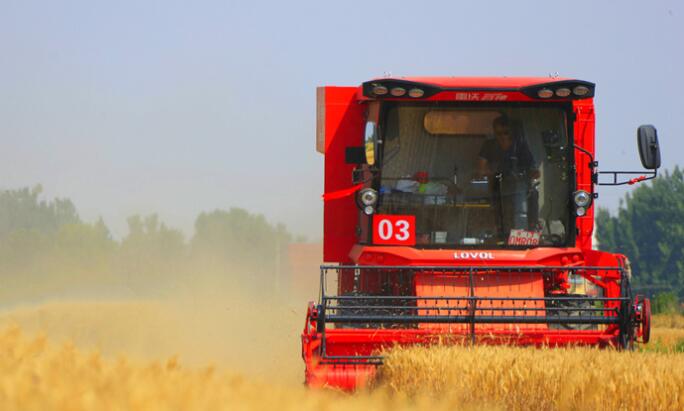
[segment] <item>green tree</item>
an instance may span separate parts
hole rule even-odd
[[[259,274],[269,274],[278,269],[280,255],[284,255],[288,244],[291,240],[291,236],[282,224],[274,225],[270,224],[263,215],[253,215],[242,209],[232,207],[229,211],[221,210],[200,214],[195,223],[195,234],[192,240],[192,249],[195,254],[210,258],[217,262],[251,269]]]
[[[672,292],[665,292],[657,294],[653,300],[652,306],[652,310],[654,314],[667,313],[676,313],[680,311],[678,299],[676,294]]]
[[[170,228],[160,221],[158,215],[153,214],[145,217],[135,215],[128,218],[129,233],[121,242],[122,250],[126,252],[135,250],[135,253],[143,253],[151,259],[163,259],[183,257],[185,253],[185,241],[181,232]]]
[[[126,285],[132,289],[148,292],[154,290],[162,292],[167,289],[174,286],[173,280],[179,277],[183,272],[187,255],[187,247],[183,235],[180,231],[167,227],[156,214],[143,217],[136,214],[128,218],[129,233],[121,242],[117,259],[117,269]]]
[[[105,278],[111,283],[111,265],[117,245],[110,235],[109,231],[101,219],[93,224],[81,221],[72,202],[66,199],[44,200],[40,198],[42,190],[39,185],[32,189],[24,188],[16,190],[0,191],[0,275],[2,282],[0,289],[0,302],[7,303],[14,301],[21,301],[27,298],[48,298],[63,294],[88,285],[106,283]]]
[[[285,267],[286,252],[291,236],[283,225],[272,225],[261,215],[255,215],[241,209],[219,210],[201,214],[196,220],[196,231],[189,245],[182,233],[164,224],[156,214],[145,216],[133,215],[128,220],[128,234],[119,241],[113,239],[103,220],[90,223],[81,221],[72,202],[67,199],[45,200],[41,198],[42,188],[37,187],[0,191],[0,302],[22,301],[28,298],[37,299],[50,298],[70,292],[106,291],[117,289],[150,295],[164,294],[174,288],[185,289],[200,280],[211,287],[222,284],[227,287],[250,285],[262,289],[266,281],[279,281],[278,273]]]
[[[21,230],[29,231],[33,230],[43,233],[55,233],[62,225],[79,223],[80,219],[72,202],[67,199],[55,199],[51,201],[39,200],[42,190],[42,186],[38,185],[31,189],[27,188],[0,191],[0,239],[4,238],[14,232]]]

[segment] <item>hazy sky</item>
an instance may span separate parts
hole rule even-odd
[[[270,221],[285,222],[293,232],[319,237],[322,223],[322,157],[315,152],[315,87],[321,85],[354,85],[387,72],[397,75],[546,75],[553,73],[596,82],[598,158],[603,169],[640,168],[635,141],[635,127],[646,122],[658,126],[665,168],[683,165],[684,141],[684,8],[681,1],[565,1],[323,2],[276,1],[272,2],[64,1],[0,1],[0,189],[42,184],[48,196],[70,197],[88,221],[101,215],[117,237],[126,234],[125,218],[131,214],[158,212],[167,223],[190,233],[196,215],[201,211],[238,206],[266,214]],[[599,204],[615,208],[625,188],[602,188]]]

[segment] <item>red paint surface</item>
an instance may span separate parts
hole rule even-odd
[[[352,189],[353,185],[351,179],[354,166],[345,163],[345,151],[347,147],[360,146],[362,142],[365,114],[365,106],[358,103],[356,99],[357,87],[323,87],[325,114],[325,157],[324,196],[343,190]],[[356,239],[355,231],[358,219],[358,209],[356,205],[354,195],[349,195],[324,202],[324,262],[341,262],[348,261],[348,254]]]
[[[511,276],[505,283],[501,283],[497,277],[486,275],[475,275],[473,281],[475,297],[529,297],[544,298],[544,284],[542,276],[538,273],[528,273]],[[442,273],[426,272],[416,273],[415,280],[416,295],[422,297],[461,297],[470,295],[470,280],[468,276],[455,276]],[[484,300],[479,303],[476,315],[499,316],[545,316],[545,311],[533,312],[525,312],[519,308],[544,308],[543,301],[494,301]],[[457,300],[429,299],[417,301],[417,306],[426,309],[418,311],[419,315],[439,315],[440,311],[433,308],[446,306],[455,308],[449,315],[468,315],[468,307],[456,307]],[[451,333],[469,333],[470,324],[418,324],[419,329],[436,330]],[[521,324],[478,324],[474,326],[476,332],[509,331],[513,332],[521,330]],[[522,326],[526,330],[548,330],[547,324],[528,324]],[[487,311],[489,307],[497,310]]]

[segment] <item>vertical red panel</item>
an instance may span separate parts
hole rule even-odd
[[[574,143],[595,155],[595,117],[593,99],[582,99],[573,101],[573,106],[576,117],[574,127]],[[587,251],[592,248],[592,236],[594,225],[594,210],[596,206],[594,205],[587,210],[587,214],[582,217],[577,217],[577,223],[578,235],[576,241],[576,246]],[[591,174],[591,170],[589,166],[590,161],[589,156],[575,149],[577,185],[577,189],[592,192]]]
[[[324,122],[325,140],[325,172],[324,189],[326,194],[332,193],[352,187],[352,172],[354,165],[346,164],[345,159],[346,147],[362,145],[365,114],[365,104],[360,104],[356,97],[358,87],[323,87],[318,89],[319,111],[317,117]],[[346,262],[350,260],[349,253],[356,240],[356,229],[358,222],[358,211],[355,201],[355,194],[340,198],[325,200],[324,205],[324,262]],[[320,113],[320,109],[324,109],[325,113]],[[321,97],[324,101],[321,105]]]

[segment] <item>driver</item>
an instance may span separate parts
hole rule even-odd
[[[479,177],[487,177],[491,183],[490,188],[492,192],[499,222],[498,227],[503,230],[500,234],[502,238],[514,228],[523,229],[536,229],[538,205],[533,192],[531,183],[540,177],[540,173],[526,140],[515,132],[511,122],[506,115],[501,115],[493,120],[494,139],[485,141],[479,153],[477,163],[477,173]],[[532,208],[528,219],[528,202]]]

